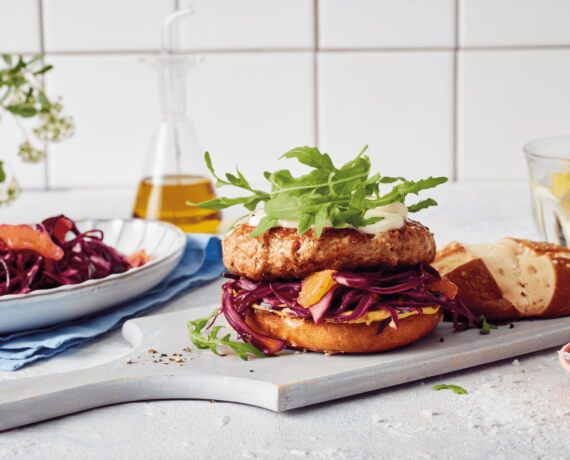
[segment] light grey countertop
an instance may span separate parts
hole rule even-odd
[[[279,413],[232,403],[185,400],[129,403],[96,409],[0,434],[0,458],[200,458],[260,458],[352,459],[385,458],[502,459],[525,458],[566,459],[570,452],[570,376],[558,365],[556,348],[521,357],[302,409]],[[470,242],[496,240],[503,236],[535,238],[526,183],[469,183],[446,185],[432,194],[441,204],[417,216],[435,232],[439,246],[453,239]],[[20,224],[63,212],[73,218],[94,217],[127,217],[130,213],[132,190],[84,190],[77,191],[27,192],[15,206],[0,210],[3,222]],[[83,347],[12,373],[0,373],[0,381],[62,372],[101,364],[126,354],[130,348],[118,329]],[[152,314],[182,310],[206,304],[219,297],[221,281],[216,281],[175,300]],[[469,391],[465,396],[446,391],[435,392],[430,387],[440,383],[457,384]]]

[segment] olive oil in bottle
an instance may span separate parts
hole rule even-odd
[[[215,233],[221,220],[221,212],[202,209],[195,206],[190,206],[185,203],[189,202],[198,203],[215,198],[213,187],[211,181],[205,177],[196,175],[174,174],[157,178],[147,177],[140,182],[132,216],[141,218],[162,220],[174,224],[186,232]]]

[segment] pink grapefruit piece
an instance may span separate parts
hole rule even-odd
[[[570,373],[570,343],[562,347],[562,348],[558,353],[559,360],[562,366],[566,371]]]

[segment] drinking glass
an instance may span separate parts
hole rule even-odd
[[[570,242],[570,135],[540,139],[530,142],[523,147],[527,162],[529,173],[532,206],[535,223],[540,234],[545,241],[568,247]]]

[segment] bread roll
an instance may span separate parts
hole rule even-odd
[[[528,317],[558,317],[570,314],[570,250],[550,243],[505,238],[494,244],[483,244],[463,245],[454,241],[438,251],[433,266],[444,276],[448,277],[459,289],[459,295],[476,316],[483,314],[489,320],[502,321]]]
[[[295,317],[288,317],[280,316],[273,313],[253,308],[248,310],[246,321],[249,326],[260,333],[285,340],[287,347],[312,351],[336,353],[368,353],[388,350],[401,347],[417,341],[430,333],[442,319],[443,315],[441,309],[434,314],[426,314],[410,316],[399,320],[397,330],[387,325],[388,321],[383,325],[379,322],[374,322],[369,325],[362,323],[358,324],[326,322],[316,325],[312,320]]]

